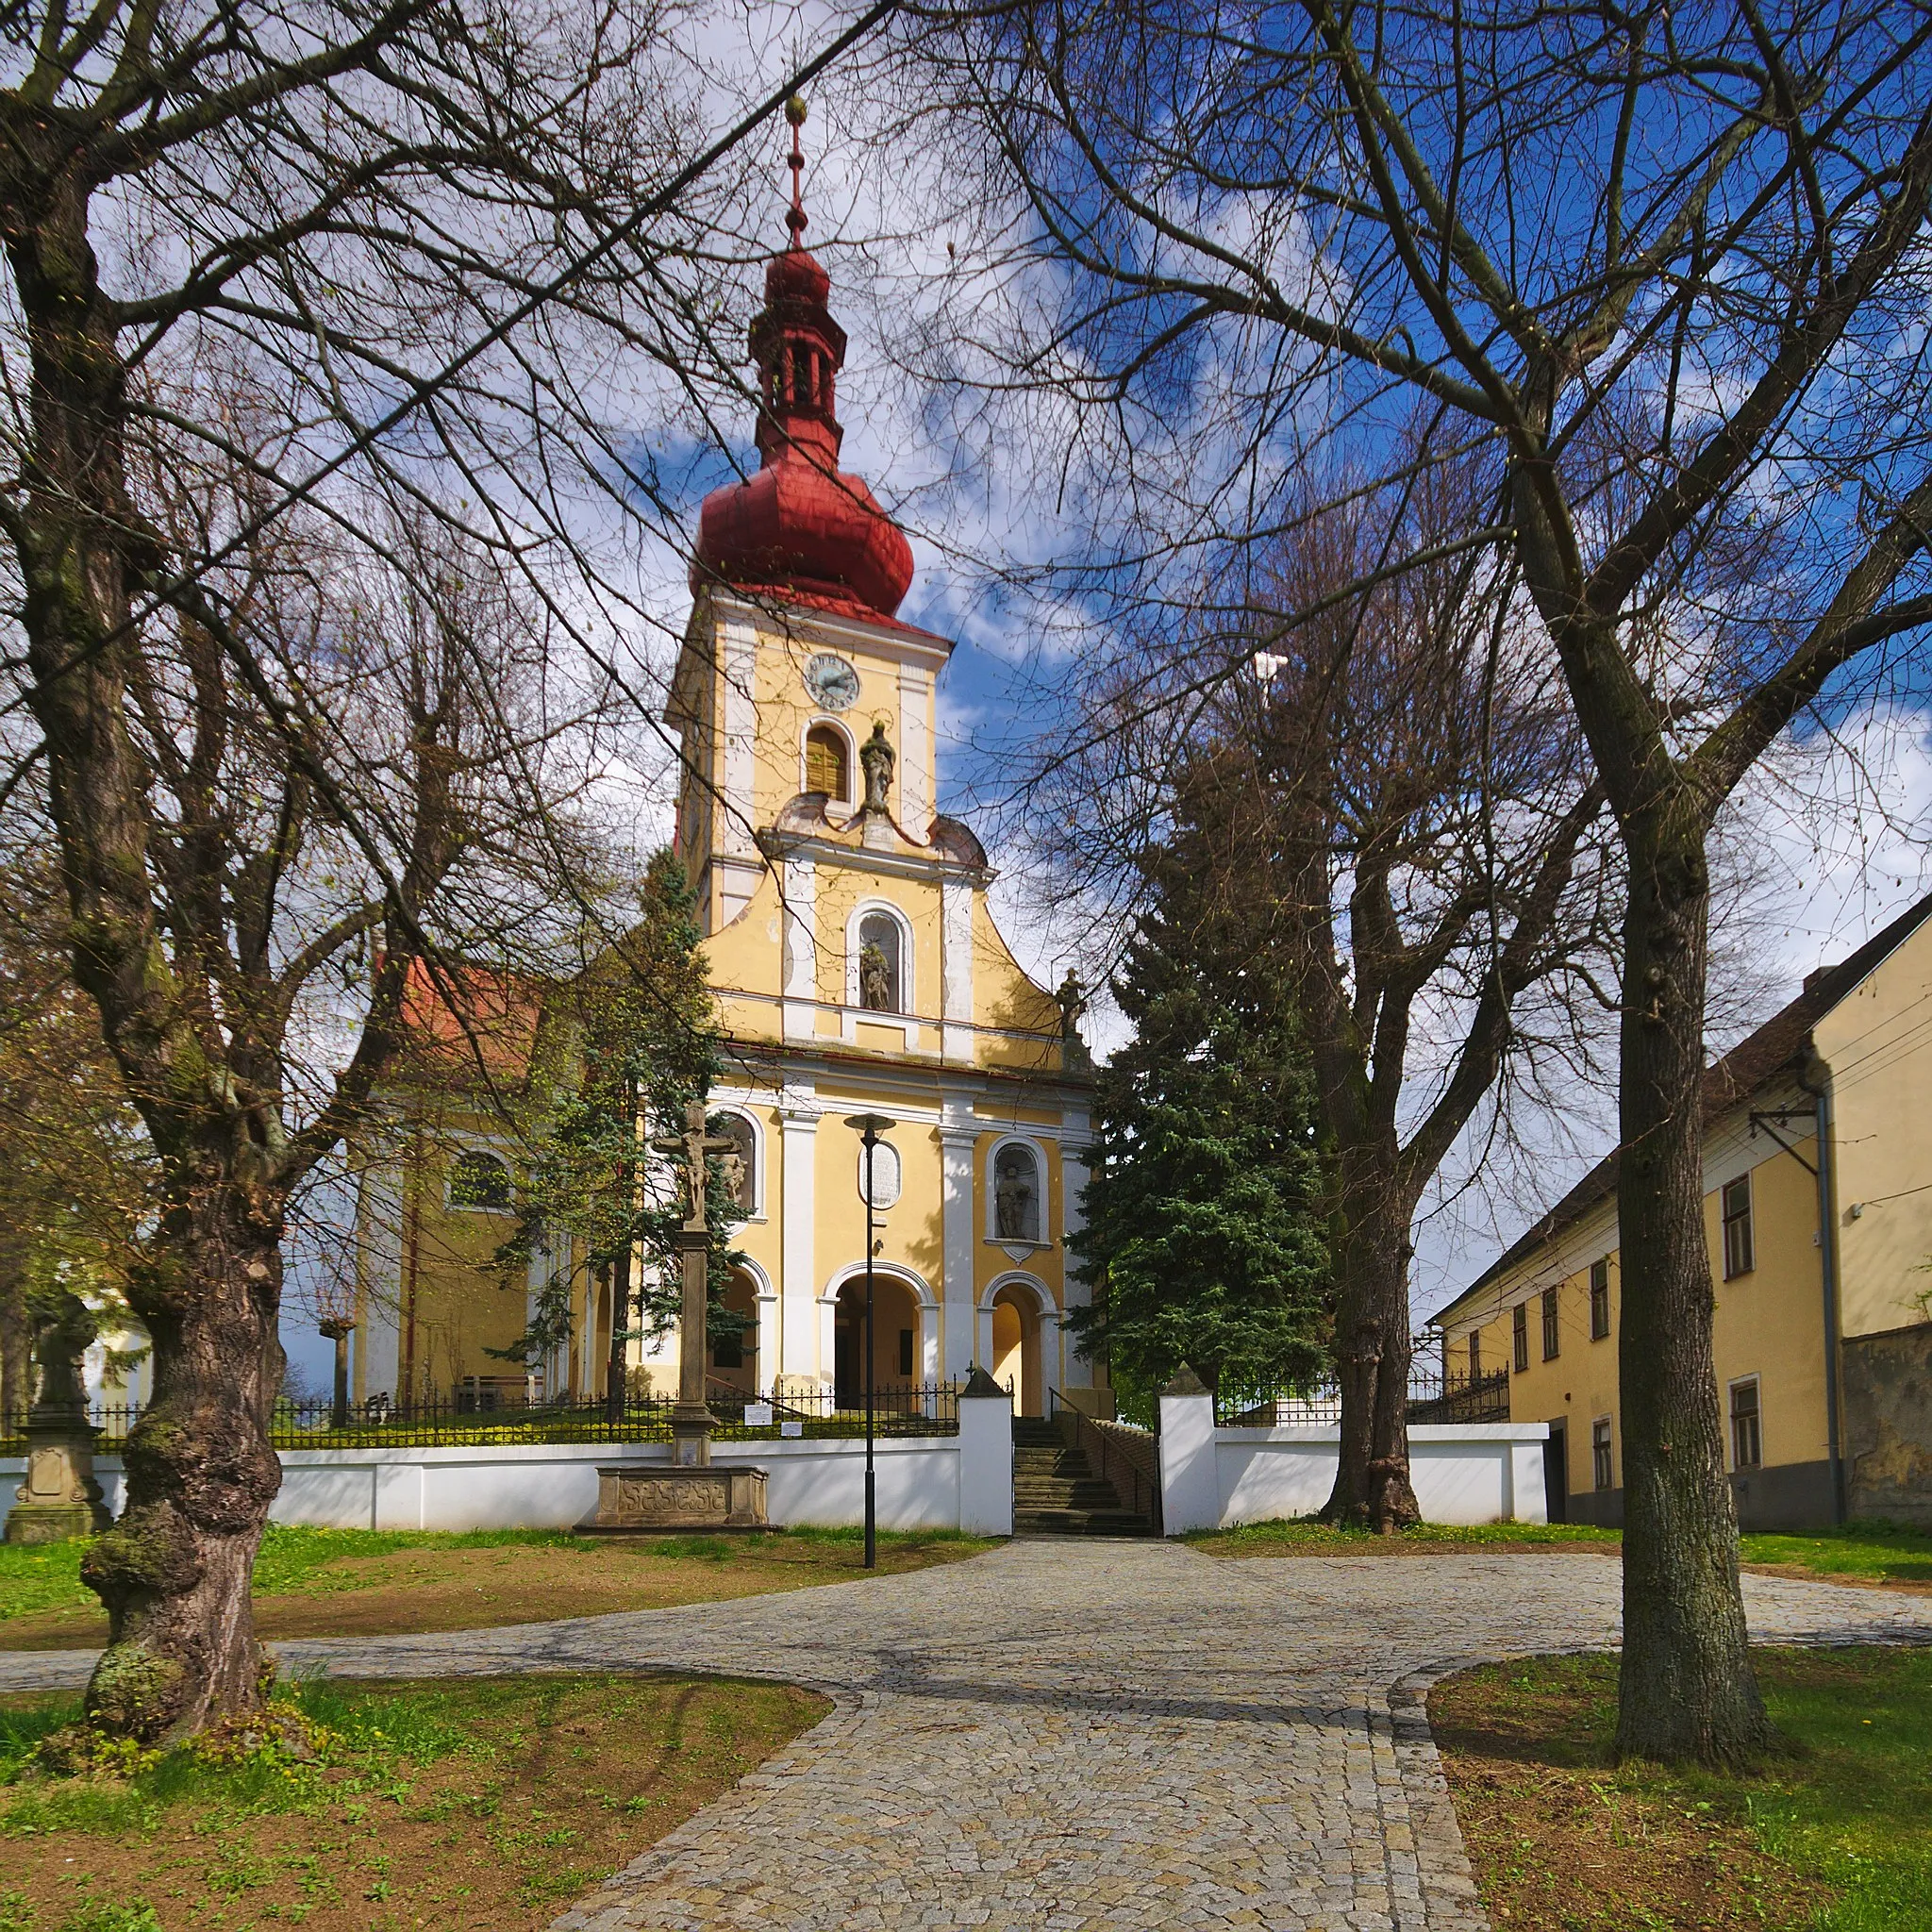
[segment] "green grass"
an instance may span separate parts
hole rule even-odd
[[[1751,1533],[1740,1538],[1740,1557],[1746,1563],[1800,1565],[1823,1576],[1932,1586],[1932,1532],[1883,1521],[1866,1520],[1803,1535]],[[1379,1541],[1363,1530],[1335,1528],[1309,1518],[1269,1520],[1226,1530],[1192,1532],[1185,1540],[1213,1552],[1231,1555],[1309,1554],[1372,1546]],[[1576,1524],[1534,1524],[1504,1523],[1469,1526],[1424,1524],[1403,1534],[1403,1543],[1448,1547],[1593,1543],[1620,1547],[1621,1531]]]
[[[1749,1534],[1740,1539],[1740,1553],[1745,1562],[1800,1564],[1820,1574],[1932,1586],[1932,1532],[1880,1521],[1855,1521],[1831,1530],[1805,1535]]]
[[[564,1530],[504,1529],[466,1532],[377,1531],[270,1524],[265,1532],[254,1573],[257,1595],[282,1595],[331,1587],[324,1567],[342,1559],[379,1557],[408,1549],[487,1548],[534,1546],[566,1549],[591,1560],[603,1545]],[[0,1621],[76,1607],[92,1607],[97,1601],[79,1578],[79,1565],[90,1540],[77,1539],[31,1547],[0,1544]],[[700,1557],[721,1562],[756,1554],[769,1537],[823,1547],[858,1549],[863,1538],[859,1528],[799,1526],[751,1537],[668,1536],[651,1541],[651,1553],[668,1557]],[[953,1530],[908,1533],[881,1532],[877,1540],[882,1550],[981,1541]],[[359,1579],[352,1574],[341,1576],[341,1587],[353,1587]]]

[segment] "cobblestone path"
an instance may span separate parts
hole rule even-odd
[[[364,1677],[658,1666],[770,1675],[816,1685],[837,1699],[836,1711],[717,1803],[668,1836],[557,1922],[557,1932],[910,1932],[910,1928],[1283,1928],[1283,1932],[1478,1932],[1482,1925],[1452,1810],[1421,1715],[1425,1684],[1457,1663],[1514,1653],[1602,1644],[1615,1636],[1618,1567],[1605,1557],[1458,1554],[1364,1559],[1224,1560],[1158,1542],[1028,1541],[924,1573],[708,1605],[445,1636],[280,1644],[285,1666]],[[1754,1635],[1761,1640],[1932,1641],[1932,1600],[1754,1576],[1745,1581]],[[85,1654],[0,1655],[0,1690],[83,1681]]]

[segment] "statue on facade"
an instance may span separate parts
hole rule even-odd
[[[1037,1240],[1036,1191],[1030,1160],[1012,1151],[1001,1157],[995,1176],[994,1201],[996,1236],[1000,1239],[1029,1242]]]
[[[1078,1024],[1089,1007],[1090,1001],[1074,973],[1070,968],[1054,996],[1060,1010],[1063,1063],[1070,1067],[1083,1067],[1091,1063],[1087,1049],[1078,1030]]]
[[[859,757],[865,778],[864,811],[886,813],[890,811],[890,789],[896,760],[895,754],[886,737],[884,719],[875,719],[872,734],[860,747]]]
[[[862,1008],[872,1011],[891,1011],[893,1005],[891,964],[881,947],[874,942],[867,941],[860,949],[858,964],[859,1002]]]

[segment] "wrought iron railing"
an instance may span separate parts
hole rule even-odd
[[[1130,1430],[1124,1425],[1101,1424],[1066,1401],[1058,1390],[1047,1389],[1048,1415],[1073,1435],[1069,1445],[1084,1452],[1093,1472],[1110,1484],[1124,1508],[1147,1520],[1153,1534],[1159,1535],[1162,1526],[1158,1439],[1146,1431]],[[1144,1447],[1125,1440],[1130,1436],[1144,1438]]]
[[[606,1401],[477,1403],[473,1391],[421,1400],[400,1406],[383,1395],[352,1405],[340,1415],[331,1400],[277,1401],[271,1420],[271,1440],[277,1449],[632,1442],[669,1440],[674,1401],[668,1396],[631,1397],[614,1417]],[[841,1439],[862,1435],[865,1424],[863,1400],[829,1387],[791,1391],[761,1404],[757,1394],[714,1383],[708,1401],[717,1440]],[[874,1433],[883,1437],[944,1436],[958,1431],[958,1384],[944,1382],[883,1388],[874,1391]],[[117,1452],[143,1412],[137,1405],[95,1405],[89,1410],[100,1451]],[[0,1422],[0,1455],[25,1452],[23,1416]]]
[[[1507,1422],[1509,1418],[1509,1375],[1506,1369],[1472,1377],[1466,1371],[1445,1373],[1439,1360],[1419,1357],[1410,1364],[1407,1420],[1412,1424]],[[1232,1382],[1224,1378],[1215,1393],[1215,1421],[1224,1426],[1284,1426],[1300,1424],[1333,1424],[1341,1419],[1340,1387],[1333,1378],[1282,1385]]]

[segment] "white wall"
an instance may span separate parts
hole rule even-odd
[[[275,1522],[341,1528],[458,1530],[524,1527],[569,1528],[591,1520],[597,1504],[599,1466],[668,1464],[671,1447],[661,1444],[525,1445],[283,1451],[283,1484],[270,1513]],[[876,1517],[889,1531],[966,1527],[977,1535],[1011,1532],[1011,1442],[1005,1400],[967,1406],[959,1436],[879,1440],[874,1447]],[[768,1471],[767,1507],[773,1524],[858,1525],[863,1522],[864,1442],[841,1439],[714,1443],[713,1461],[755,1465]],[[94,1465],[111,1511],[121,1508],[123,1481],[120,1457],[101,1455]],[[0,1494],[24,1480],[24,1459],[0,1457]],[[997,1427],[983,1427],[974,1411],[982,1407],[997,1412]]]

